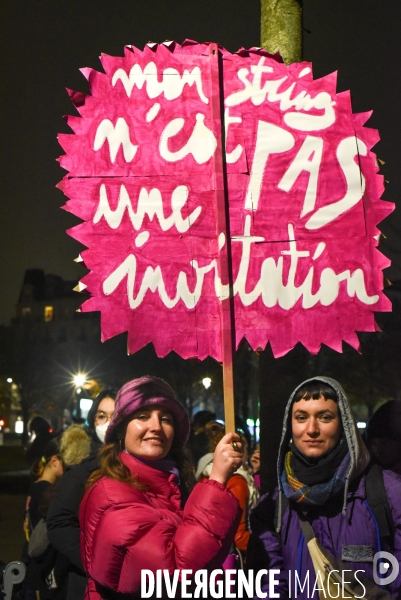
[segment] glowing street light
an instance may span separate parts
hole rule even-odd
[[[73,381],[76,387],[78,388],[82,387],[86,380],[86,375],[84,374],[78,374],[74,376]]]
[[[206,377],[202,379],[202,383],[205,389],[209,389],[210,386],[212,381],[210,377]]]
[[[7,383],[12,383],[13,381],[14,380],[10,377],[8,378],[7,379]]]

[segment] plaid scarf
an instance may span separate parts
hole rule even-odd
[[[332,478],[328,481],[310,486],[304,484],[297,479],[294,474],[291,462],[292,452],[288,451],[285,456],[284,467],[281,477],[281,483],[285,496],[295,502],[300,503],[306,506],[323,506],[329,498],[336,495],[343,490],[350,463],[350,454],[348,452],[341,462]]]

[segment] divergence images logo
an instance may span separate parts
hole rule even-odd
[[[390,584],[395,581],[398,576],[400,568],[397,559],[393,555],[388,552],[384,551],[380,551],[374,555],[373,570],[373,574],[374,580],[376,584],[382,586]],[[385,577],[382,576],[389,572],[390,566],[392,567],[392,572]]]

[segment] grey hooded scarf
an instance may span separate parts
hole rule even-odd
[[[343,514],[345,514],[347,499],[347,494],[350,481],[356,477],[364,471],[370,462],[369,452],[364,444],[354,421],[348,399],[341,385],[335,380],[331,378],[323,376],[316,376],[306,380],[297,386],[289,398],[285,410],[277,466],[277,472],[279,491],[283,492],[281,480],[281,476],[284,466],[284,461],[291,435],[291,411],[294,398],[299,389],[308,383],[316,381],[326,384],[332,387],[336,393],[344,434],[348,447],[350,455],[350,465],[346,477],[344,491]],[[282,517],[282,492],[278,497],[278,531],[280,530]]]

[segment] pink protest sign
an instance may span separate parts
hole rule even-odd
[[[125,57],[101,56],[105,74],[83,68],[92,95],[69,93],[81,117],[67,117],[74,134],[58,136],[66,153],[59,161],[69,173],[59,185],[69,199],[65,208],[84,221],[68,232],[88,248],[81,255],[90,272],[80,282],[92,295],[82,306],[83,311],[100,310],[103,341],[127,330],[129,351],[133,353],[151,341],[160,357],[173,350],[185,358],[210,356],[222,360],[221,305],[229,295],[228,280],[220,258],[228,246],[215,196],[225,192],[228,197],[236,344],[245,336],[254,349],[271,344],[275,356],[282,356],[299,342],[315,354],[323,343],[341,352],[342,340],[358,348],[357,331],[375,331],[374,311],[390,310],[389,302],[382,292],[382,272],[388,261],[377,251],[378,224],[394,207],[380,198],[384,187],[371,148],[378,140],[377,132],[363,126],[369,114],[352,114],[349,93],[336,94],[334,74],[314,81],[309,62],[286,66],[257,48],[232,54],[220,48],[220,78],[209,45],[187,42],[180,46],[174,43],[147,45],[143,51],[125,47]],[[225,174],[222,163],[222,128],[225,132]]]

